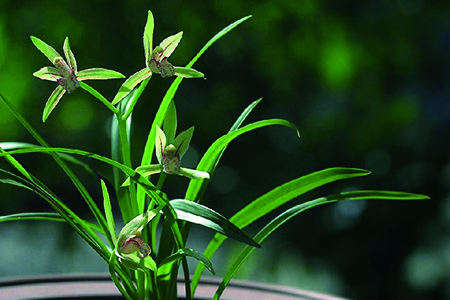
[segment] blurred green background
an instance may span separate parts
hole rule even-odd
[[[48,1],[42,0],[25,2],[0,0],[0,90],[28,120],[52,145],[82,149],[110,157],[108,130],[111,119],[109,111],[83,90],[65,96],[44,125],[41,120],[43,106],[56,84],[35,79],[31,74],[50,62],[30,43],[30,34],[39,37],[61,52],[64,38],[68,35],[80,69],[102,67],[119,71],[128,76],[144,67],[142,36],[148,9],[152,9],[155,19],[154,44],[183,29],[183,39],[171,58],[173,65],[185,65],[210,38],[227,25],[248,14],[253,16],[209,49],[194,67],[206,74],[207,80],[184,80],[175,98],[179,116],[179,131],[195,125],[195,134],[184,164],[193,168],[212,142],[226,132],[245,107],[260,97],[264,98],[249,118],[249,122],[267,118],[285,118],[296,124],[303,136],[298,140],[289,129],[278,127],[260,130],[241,137],[229,146],[207,192],[205,204],[229,217],[251,201],[280,184],[311,172],[330,167],[358,167],[372,170],[372,176],[329,185],[291,202],[295,204],[321,196],[354,188],[398,190],[428,194],[432,201],[403,202],[363,201],[323,206],[306,212],[287,224],[264,243],[238,274],[237,278],[271,282],[358,299],[450,299],[450,158],[446,144],[450,137],[450,2],[416,0],[374,1],[277,0],[247,1]],[[0,277],[62,272],[106,271],[106,265],[66,225],[38,222],[0,224]],[[47,184],[75,211],[89,219],[89,212],[80,195],[52,160],[44,155],[23,155],[18,158],[34,175]],[[132,142],[133,162],[138,163],[154,115],[165,92],[173,80],[154,76],[135,110]],[[30,211],[50,211],[50,207],[35,195],[3,184],[0,188],[0,215]],[[0,142],[14,141],[35,142],[1,103],[0,106]],[[241,246],[230,241],[213,262],[220,276]],[[167,192],[171,198],[182,197],[188,180],[171,176],[167,182]],[[115,95],[122,81],[89,82],[110,100]],[[194,226],[190,246],[202,250],[211,234]],[[99,183],[77,169],[93,196],[101,203]],[[248,233],[256,233],[264,223],[294,204],[289,204],[248,229]],[[91,160],[86,160],[111,179],[111,168]],[[0,168],[13,169],[2,159]]]

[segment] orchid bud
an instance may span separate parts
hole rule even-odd
[[[136,236],[132,236],[125,240],[121,246],[120,251],[124,254],[131,254],[137,251],[138,253],[137,252],[138,257],[143,258],[144,258],[150,255],[151,251],[151,249],[149,245],[145,243],[143,239],[140,237]]]

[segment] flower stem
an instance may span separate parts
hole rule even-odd
[[[92,95],[97,99],[99,100],[109,109],[115,114],[117,115],[119,113],[118,109],[111,104],[108,100],[97,91],[93,88],[85,83],[80,81],[80,83],[79,81],[81,87]]]

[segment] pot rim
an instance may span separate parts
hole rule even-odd
[[[110,296],[108,297],[120,296],[119,292],[110,278],[109,273],[70,273],[68,274],[49,274],[32,276],[10,277],[0,278],[0,300],[46,299],[66,297],[81,297]],[[259,282],[254,282],[239,280],[232,280],[222,295],[221,299],[239,300],[243,299],[248,300],[319,300],[345,300],[341,298],[295,288]],[[196,292],[196,299],[211,299],[221,281],[221,278],[207,277],[203,277]],[[178,293],[179,297],[185,297],[184,284],[184,278],[181,277],[177,279],[178,285]]]

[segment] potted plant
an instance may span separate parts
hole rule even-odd
[[[4,96],[0,97],[11,112],[33,136],[40,145],[12,142],[0,143],[0,154],[18,173],[0,169],[3,176],[0,183],[15,185],[32,191],[48,202],[56,213],[37,213],[29,212],[0,217],[0,222],[18,220],[34,219],[67,222],[108,265],[111,279],[115,286],[115,294],[120,293],[125,299],[176,299],[180,295],[188,299],[203,299],[204,295],[196,295],[205,268],[214,275],[215,271],[210,259],[228,237],[246,245],[219,283],[214,281],[215,291],[207,298],[218,299],[222,295],[236,272],[254,250],[259,247],[270,234],[293,217],[308,209],[325,204],[343,201],[373,199],[396,200],[412,200],[429,199],[423,195],[399,192],[366,190],[349,191],[318,198],[292,207],[277,216],[252,237],[244,232],[244,228],[284,204],[309,191],[331,182],[369,175],[370,171],[353,168],[331,168],[308,174],[279,186],[251,202],[229,219],[207,207],[203,195],[224,151],[233,140],[248,132],[268,126],[280,125],[291,129],[299,137],[297,127],[285,119],[268,119],[244,125],[245,120],[261,100],[255,101],[242,112],[227,133],[217,139],[204,154],[195,170],[183,167],[182,158],[187,151],[194,132],[194,126],[177,134],[177,112],[175,102],[175,93],[184,78],[202,78],[205,74],[192,68],[194,64],[211,45],[250,17],[245,17],[229,25],[212,38],[185,67],[173,66],[169,59],[182,39],[183,31],[168,37],[154,47],[153,41],[154,19],[149,10],[143,37],[145,64],[142,69],[127,78],[111,101],[87,84],[84,80],[101,80],[126,78],[120,72],[99,68],[79,70],[67,37],[63,45],[64,56],[39,38],[31,36],[32,43],[50,60],[53,66],[42,68],[32,75],[41,79],[56,82],[57,86],[46,102],[42,118],[44,122],[48,119],[64,95],[83,89],[103,104],[115,117],[111,127],[112,156],[108,157],[78,149],[51,147],[43,137],[30,125]],[[17,159],[17,155],[24,153],[42,153],[50,155],[67,175],[91,210],[96,222],[89,222],[77,215],[53,192],[26,169]],[[153,120],[141,161],[137,167],[131,162],[130,139],[131,115],[153,75],[175,79],[166,93]],[[101,188],[103,203],[99,206],[73,171],[69,163],[81,164],[87,171],[97,173],[79,157],[97,160],[115,167],[112,183],[100,175],[96,179]],[[192,223],[212,229],[216,234],[203,253],[186,246]],[[184,176],[190,182],[183,199],[169,199],[164,188],[165,177],[175,175]],[[125,225],[117,233],[111,205],[111,196],[118,200],[121,215]],[[199,263],[191,279],[186,258],[195,258]],[[314,299],[323,297],[292,290],[291,297]],[[178,282],[180,268],[183,276],[182,282]],[[242,292],[235,299],[244,299]],[[161,232],[156,231],[158,226],[162,226]]]

